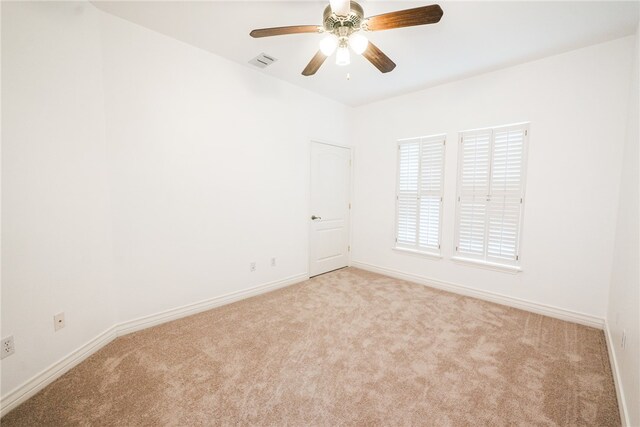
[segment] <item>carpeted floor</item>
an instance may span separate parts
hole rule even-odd
[[[604,337],[602,331],[350,268],[323,275],[296,285],[119,338],[1,419],[2,426],[70,425],[173,426],[216,425],[308,426],[363,425],[432,425],[437,426],[566,425],[618,426],[620,421]]]

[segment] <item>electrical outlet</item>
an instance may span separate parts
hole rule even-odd
[[[276,258],[274,257],[272,258],[271,259],[271,267],[275,267],[276,265]]]
[[[54,317],[54,331],[57,331],[65,327],[65,317],[64,312],[63,312],[56,314]]]
[[[621,344],[621,348],[624,349],[625,349],[626,345],[626,330],[624,330],[622,331]]]
[[[256,262],[251,262],[250,265],[250,270],[251,272],[255,272],[256,270]]]
[[[2,340],[1,352],[0,359],[3,359],[15,353],[15,348],[13,336],[10,336],[3,339]]]

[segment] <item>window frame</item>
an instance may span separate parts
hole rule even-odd
[[[530,132],[530,122],[522,122],[513,124],[474,129],[458,132],[457,172],[454,227],[453,245],[454,253],[453,260],[477,267],[500,271],[517,272],[522,271],[522,247],[524,224],[524,216],[526,197],[526,183],[528,163],[528,151]],[[514,261],[492,257],[488,253],[489,243],[488,238],[489,208],[493,194],[492,184],[493,180],[493,164],[496,133],[511,130],[523,130],[523,139],[522,160],[519,198],[521,198],[515,249],[516,256]],[[460,233],[460,219],[462,188],[462,170],[463,154],[462,143],[465,136],[475,135],[490,131],[488,190],[489,199],[486,206],[483,256],[464,253],[460,253],[458,249]]]
[[[442,259],[442,243],[443,221],[445,166],[447,133],[441,133],[432,135],[400,139],[396,141],[396,164],[395,205],[394,240],[392,249],[404,253],[438,259]],[[401,195],[400,188],[400,176],[401,148],[402,144],[418,143],[419,147],[419,159],[418,164],[416,197],[420,200],[424,195],[421,188],[422,184],[421,176],[422,174],[422,144],[430,142],[437,142],[442,144],[442,149],[439,196],[438,237],[438,248],[425,248],[419,246],[420,228],[420,203],[418,202],[417,212],[416,233],[416,246],[398,244],[398,240],[400,197]]]

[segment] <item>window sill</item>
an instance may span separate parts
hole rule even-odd
[[[398,252],[403,253],[409,254],[422,257],[429,258],[436,260],[442,259],[442,256],[440,254],[431,252],[427,252],[411,249],[399,247],[392,247],[393,250]]]
[[[456,262],[464,264],[468,264],[476,267],[507,273],[516,274],[522,271],[521,267],[517,266],[508,265],[489,262],[474,259],[459,257],[452,257],[451,259]]]

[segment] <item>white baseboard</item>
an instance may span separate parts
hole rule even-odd
[[[263,284],[244,290],[234,292],[194,303],[171,309],[151,315],[142,317],[129,321],[123,322],[117,325],[117,335],[120,336],[151,327],[156,325],[204,311],[244,299],[255,296],[284,287],[307,280],[309,277],[307,273],[303,273],[285,278],[280,280]]]
[[[108,329],[79,348],[33,377],[4,396],[0,400],[0,417],[4,415],[37,393],[45,387],[116,338],[116,326],[113,326]]]
[[[623,427],[630,426],[629,418],[623,387],[622,388],[621,376],[618,368],[615,347],[609,326],[607,321],[605,319],[605,325],[604,330],[608,352],[610,362],[614,381],[620,415]]]
[[[244,290],[238,291],[168,310],[162,312],[117,324],[111,327],[57,362],[52,365],[14,389],[0,399],[0,418],[10,411],[31,397],[58,378],[109,343],[117,337],[173,320],[191,315],[217,307],[255,296],[304,281],[309,278],[307,272],[260,285]]]
[[[352,261],[351,266],[391,277],[409,281],[458,294],[472,297],[520,309],[527,311],[600,329],[604,329],[604,319],[597,317],[551,306],[532,302],[495,293],[471,288],[466,286],[449,282],[403,272],[362,262]]]

